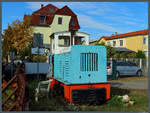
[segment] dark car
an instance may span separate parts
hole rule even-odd
[[[17,67],[16,65],[12,63],[8,63],[7,65],[6,63],[5,69],[4,67],[3,73],[5,76],[4,80],[5,79],[7,81],[9,81],[11,79],[15,72]]]

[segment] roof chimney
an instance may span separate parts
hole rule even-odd
[[[44,4],[41,4],[41,8],[45,7],[44,6]]]
[[[117,32],[115,32],[115,35],[117,35]]]

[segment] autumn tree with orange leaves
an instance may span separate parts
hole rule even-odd
[[[14,21],[13,21],[11,25],[8,25],[8,30],[7,28],[4,32],[3,49],[3,53],[7,54],[5,55],[7,56],[9,55],[11,51],[15,51],[18,56],[20,54],[18,53],[23,53],[27,50],[31,49],[32,45],[33,37],[33,29],[34,28],[30,27],[31,15],[24,15],[23,21],[22,22],[18,20]],[[21,57],[23,57],[22,55]]]

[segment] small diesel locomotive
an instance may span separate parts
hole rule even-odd
[[[50,80],[51,78],[50,90],[56,90],[64,95],[64,97],[67,102],[74,103],[100,101],[106,100],[110,99],[110,83],[107,82],[107,78],[106,55],[106,48],[103,46],[99,46],[89,45],[89,35],[85,33],[81,32],[75,32],[72,36],[72,33],[68,31],[69,32],[59,32],[55,33],[50,37],[51,39],[51,49],[49,62],[50,64]],[[81,45],[83,38],[85,38],[85,44]]]

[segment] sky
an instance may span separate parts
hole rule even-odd
[[[52,4],[59,8],[61,8],[66,5],[78,16],[78,20],[80,25],[80,30],[78,31],[85,32],[89,34],[90,34],[90,40],[94,40],[98,39],[103,36],[110,36],[116,32],[119,34],[136,31],[141,30],[148,29],[148,2],[2,2],[2,30],[7,29],[8,25],[12,23],[12,21],[18,20],[22,21],[24,14],[32,14],[32,13],[40,8],[43,3],[45,7],[48,4]]]

